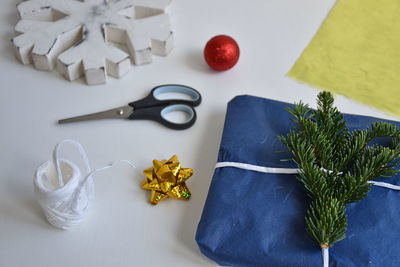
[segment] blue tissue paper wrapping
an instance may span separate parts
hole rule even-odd
[[[306,233],[304,217],[309,204],[309,200],[300,182],[291,174],[269,174],[229,167],[215,169],[201,219],[197,228],[196,240],[202,252],[220,265],[231,266],[303,266],[322,266],[322,258],[320,249]],[[276,136],[286,134],[293,126],[290,115],[284,108],[292,106],[291,104],[250,96],[237,96],[229,104],[218,158],[218,162],[239,162],[268,167],[292,168],[297,166],[292,162],[283,162],[280,160],[290,158],[290,154],[277,152],[286,149]],[[347,208],[348,224],[347,238],[335,244],[330,250],[330,266],[400,266],[400,191],[373,186],[366,199]],[[354,115],[345,115],[349,129],[366,128],[379,119],[370,117]],[[400,175],[390,178],[381,178],[377,180],[400,185]],[[399,127],[400,123],[392,121]]]

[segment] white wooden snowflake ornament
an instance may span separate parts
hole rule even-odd
[[[29,0],[21,3],[17,6],[21,19],[16,26],[16,31],[21,34],[12,40],[16,50],[16,56],[24,64],[33,63],[36,69],[49,71],[57,67],[58,71],[67,79],[72,81],[84,75],[88,84],[100,84],[106,82],[106,74],[118,78],[128,72],[131,67],[131,59],[136,66],[152,62],[152,54],[165,56],[173,49],[173,33],[171,28],[169,15],[165,13],[171,0]],[[110,43],[119,43],[124,45],[128,48],[129,54],[118,48]]]

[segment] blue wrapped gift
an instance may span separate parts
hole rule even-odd
[[[290,114],[283,109],[293,106],[287,103],[250,96],[237,96],[229,104],[218,158],[219,162],[213,176],[208,195],[196,235],[196,240],[202,252],[208,257],[221,265],[230,266],[302,266],[306,267],[322,265],[321,249],[307,234],[304,217],[310,201],[301,183],[296,179],[294,174],[273,173],[280,168],[297,168],[293,162],[284,162],[280,159],[292,158],[290,154],[279,152],[286,149],[276,136],[287,134],[294,124],[290,119]],[[348,224],[347,238],[335,244],[330,250],[330,266],[400,266],[400,191],[373,185],[369,194],[363,201],[351,205],[347,208]],[[381,119],[356,115],[344,115],[349,129],[367,128],[374,122]],[[272,173],[266,173],[239,168],[241,166],[231,167],[236,163],[243,163],[255,168],[267,167]],[[379,178],[380,181],[400,186],[400,174],[391,178]],[[392,122],[399,126],[400,122]],[[388,141],[383,139],[382,144]]]

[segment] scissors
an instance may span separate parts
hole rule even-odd
[[[167,84],[158,86],[152,89],[148,96],[142,99],[132,102],[127,105],[108,110],[75,117],[59,120],[58,123],[61,124],[80,121],[117,118],[133,120],[152,120],[158,122],[171,129],[178,130],[183,130],[191,127],[195,122],[197,117],[194,107],[200,105],[202,99],[200,93],[196,90],[188,86],[175,84]],[[187,115],[186,120],[180,123],[172,121],[166,117],[167,114],[176,111],[184,112]],[[178,93],[186,98],[175,98],[171,99],[167,97],[166,99],[160,97],[160,95],[169,93]]]

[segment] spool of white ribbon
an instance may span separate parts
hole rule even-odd
[[[42,208],[49,223],[56,227],[63,229],[68,229],[77,225],[83,220],[94,200],[94,185],[92,175],[96,172],[110,168],[118,162],[124,162],[135,168],[129,161],[123,160],[112,163],[107,166],[92,171],[85,151],[79,143],[73,140],[67,139],[56,145],[53,152],[53,159],[46,162],[39,166],[34,176],[34,187],[36,196],[39,203]],[[59,150],[63,144],[72,145],[77,148],[83,160],[84,170],[81,171],[77,165],[71,161],[59,158]]]

